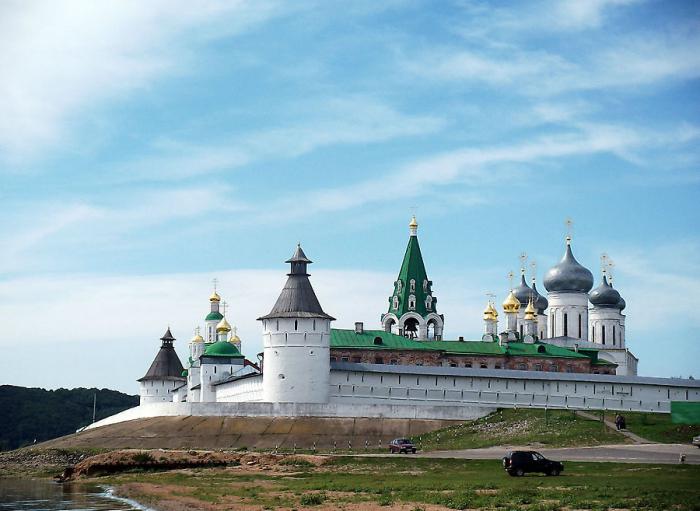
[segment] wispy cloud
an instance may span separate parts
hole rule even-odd
[[[290,115],[303,120],[271,127],[256,132],[226,137],[224,141],[213,144],[194,144],[176,139],[160,139],[154,146],[155,155],[145,157],[139,160],[116,165],[112,170],[119,180],[133,181],[146,180],[171,180],[184,179],[219,171],[236,169],[262,160],[285,159],[295,158],[323,147],[346,144],[375,144],[398,138],[430,134],[442,129],[446,123],[441,117],[432,115],[414,115],[403,113],[374,98],[363,96],[343,96],[333,98],[296,102]]]
[[[147,88],[162,74],[180,71],[191,54],[181,43],[181,38],[198,27],[207,26],[207,37],[237,34],[278,14],[284,8],[273,1],[239,1],[224,3],[208,0],[174,2],[161,0],[146,3],[135,1],[108,1],[98,3],[76,0],[68,2],[11,1],[3,3],[0,14],[0,30],[4,41],[0,48],[0,149],[0,154],[5,160],[18,161],[36,155],[46,148],[63,140],[69,124],[76,120],[76,115],[101,100],[112,99]]]

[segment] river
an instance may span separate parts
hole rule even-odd
[[[148,508],[141,506],[135,502],[113,496],[110,489],[91,484],[79,484],[71,483],[59,484],[48,480],[34,479],[0,478],[0,511],[130,511],[148,511]]]

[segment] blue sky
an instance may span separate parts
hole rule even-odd
[[[599,255],[606,251],[615,262],[615,283],[626,300],[628,347],[640,357],[640,374],[665,376],[697,374],[697,293],[700,288],[699,192],[700,8],[697,2],[616,0],[513,2],[428,2],[406,1],[375,2],[4,2],[0,8],[0,258],[0,346],[11,350],[13,363],[1,373],[0,383],[42,386],[106,386],[132,392],[153,357],[165,326],[172,325],[182,359],[193,330],[206,313],[212,278],[217,278],[249,357],[262,349],[256,317],[270,309],[286,276],[284,262],[298,240],[314,261],[312,278],[325,309],[337,318],[336,327],[350,327],[355,320],[378,326],[406,245],[409,215],[417,214],[421,244],[449,337],[479,338],[486,292],[506,296],[508,270],[517,270],[523,250],[538,264],[538,278],[562,256],[565,218],[573,218],[575,255],[599,277]]]

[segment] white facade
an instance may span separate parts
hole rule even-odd
[[[560,337],[565,336],[577,339],[588,340],[588,293],[562,292],[551,292],[548,294],[549,306],[548,311],[549,337]]]
[[[590,310],[589,315],[589,321],[590,341],[601,346],[616,348],[625,348],[624,315],[616,308],[606,308],[593,306]]]
[[[274,318],[262,320],[264,353],[263,366],[263,400],[270,402],[295,402],[322,403],[328,401],[328,386],[330,370],[330,320],[321,318]]]
[[[172,380],[148,380],[139,382],[139,394],[141,403],[170,402],[173,400],[173,393],[178,386],[182,385],[182,381]]]

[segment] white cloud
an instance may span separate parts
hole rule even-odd
[[[62,140],[66,132],[66,127],[78,113],[102,100],[114,98],[148,86],[162,74],[177,71],[190,55],[182,42],[193,30],[206,25],[208,37],[236,34],[273,16],[281,9],[271,1],[237,1],[224,3],[211,0],[187,1],[103,1],[75,0],[63,2],[22,1],[4,2],[0,8],[0,30],[3,40],[0,48],[0,154],[7,159],[16,160],[33,156],[41,150]]]

